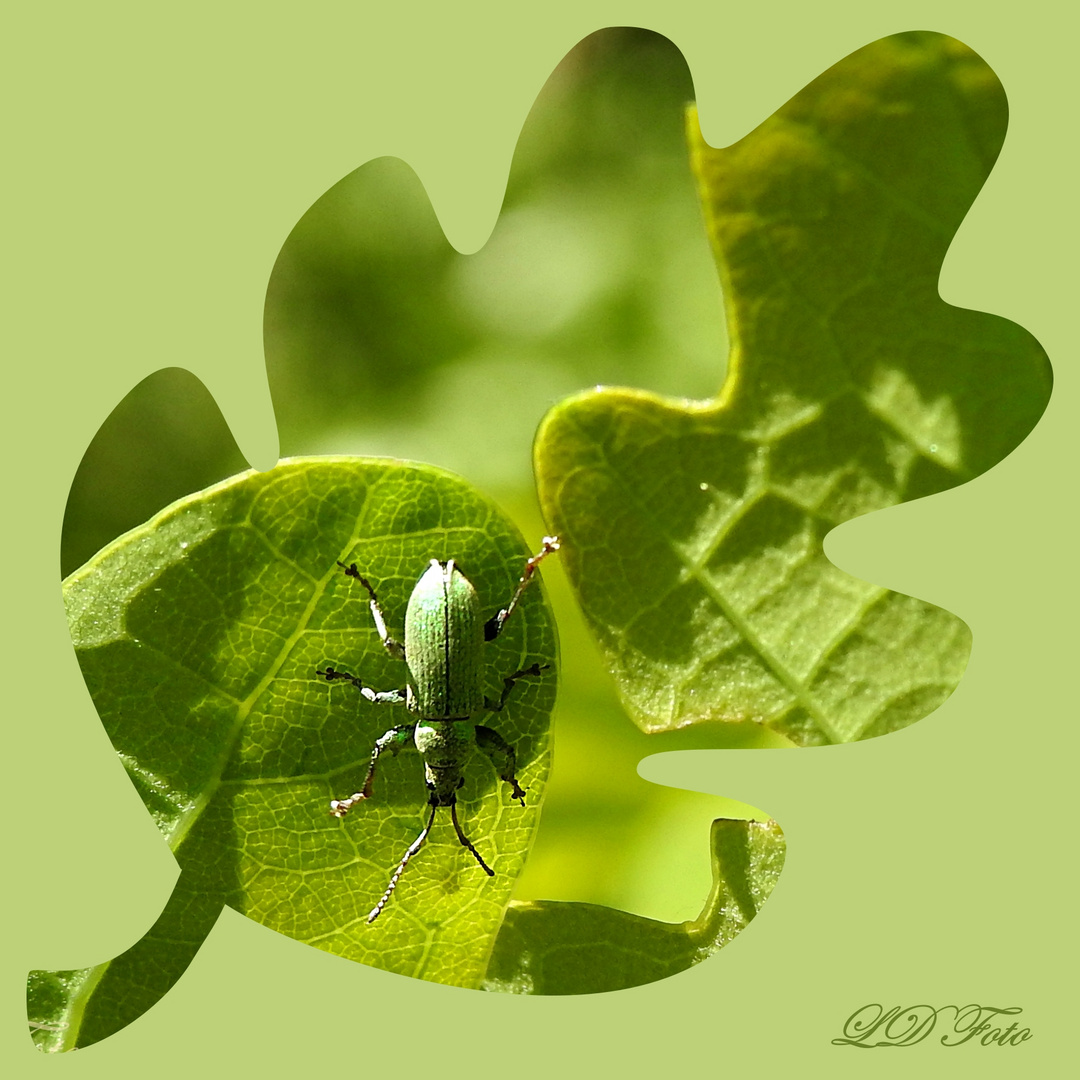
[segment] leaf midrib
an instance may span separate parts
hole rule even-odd
[[[621,475],[601,448],[601,456],[606,470],[640,514],[642,520],[649,521],[689,577],[698,583],[736,630],[759,655],[778,680],[815,721],[822,733],[833,742],[837,741],[836,732],[808,695],[808,687],[784,666],[750,629],[745,619],[737,614],[714,584],[702,575],[700,566],[686,557],[684,553],[656,523],[647,506],[641,503],[636,494],[622,482]],[[577,428],[579,436],[584,439],[585,433],[571,415],[570,423]]]
[[[174,853],[179,849],[224,782],[224,772],[246,723],[247,719],[259,698],[269,687],[306,631],[311,618],[329,583],[337,573],[336,561],[321,579],[315,579],[311,595],[292,632],[285,640],[276,657],[269,663],[263,676],[248,696],[238,704],[234,720],[213,766],[209,771],[209,778],[203,789],[188,809],[177,820],[167,836],[170,848]],[[360,540],[362,529],[371,501],[370,497],[365,499],[348,540],[338,554],[338,561],[344,561]],[[381,482],[376,482],[368,489],[371,496],[377,491]],[[245,525],[257,532],[262,532],[248,519]],[[273,546],[267,543],[267,548],[273,552]]]

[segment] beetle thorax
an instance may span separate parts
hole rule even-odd
[[[468,759],[474,744],[472,728],[469,724],[450,720],[423,720],[417,723],[414,734],[415,744],[424,761],[426,783],[435,796],[438,805],[452,805],[456,791],[462,785],[464,764]]]

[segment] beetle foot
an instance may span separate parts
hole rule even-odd
[[[330,815],[340,819],[344,817],[352,806],[368,797],[364,792],[359,792],[346,799],[340,800],[332,800],[330,804]]]
[[[363,693],[365,689],[360,678],[359,678],[347,672],[338,670],[328,664],[325,670],[316,669],[316,674],[323,677],[326,681],[331,682],[337,680],[342,680],[350,682]]]

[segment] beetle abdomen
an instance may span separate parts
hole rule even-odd
[[[405,616],[405,641],[406,661],[413,679],[415,712],[426,719],[466,718],[484,709],[483,650],[483,623],[478,597],[472,585],[450,560],[444,564],[432,559],[431,565],[418,581],[410,597]]]

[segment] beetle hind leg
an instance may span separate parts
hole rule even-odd
[[[360,574],[355,563],[348,565],[338,561],[337,565],[342,568],[346,576],[353,578],[365,589],[369,597],[369,608],[379,636],[381,643],[390,655],[400,660],[405,660],[405,652],[403,644],[390,636],[387,629],[385,618],[378,601],[374,588],[366,578]]]
[[[485,623],[484,633],[485,641],[491,641],[500,635],[505,623],[517,606],[525,590],[528,586],[540,563],[548,556],[559,550],[560,542],[558,537],[545,536],[542,541],[541,551],[527,560],[524,570],[509,604]]]

